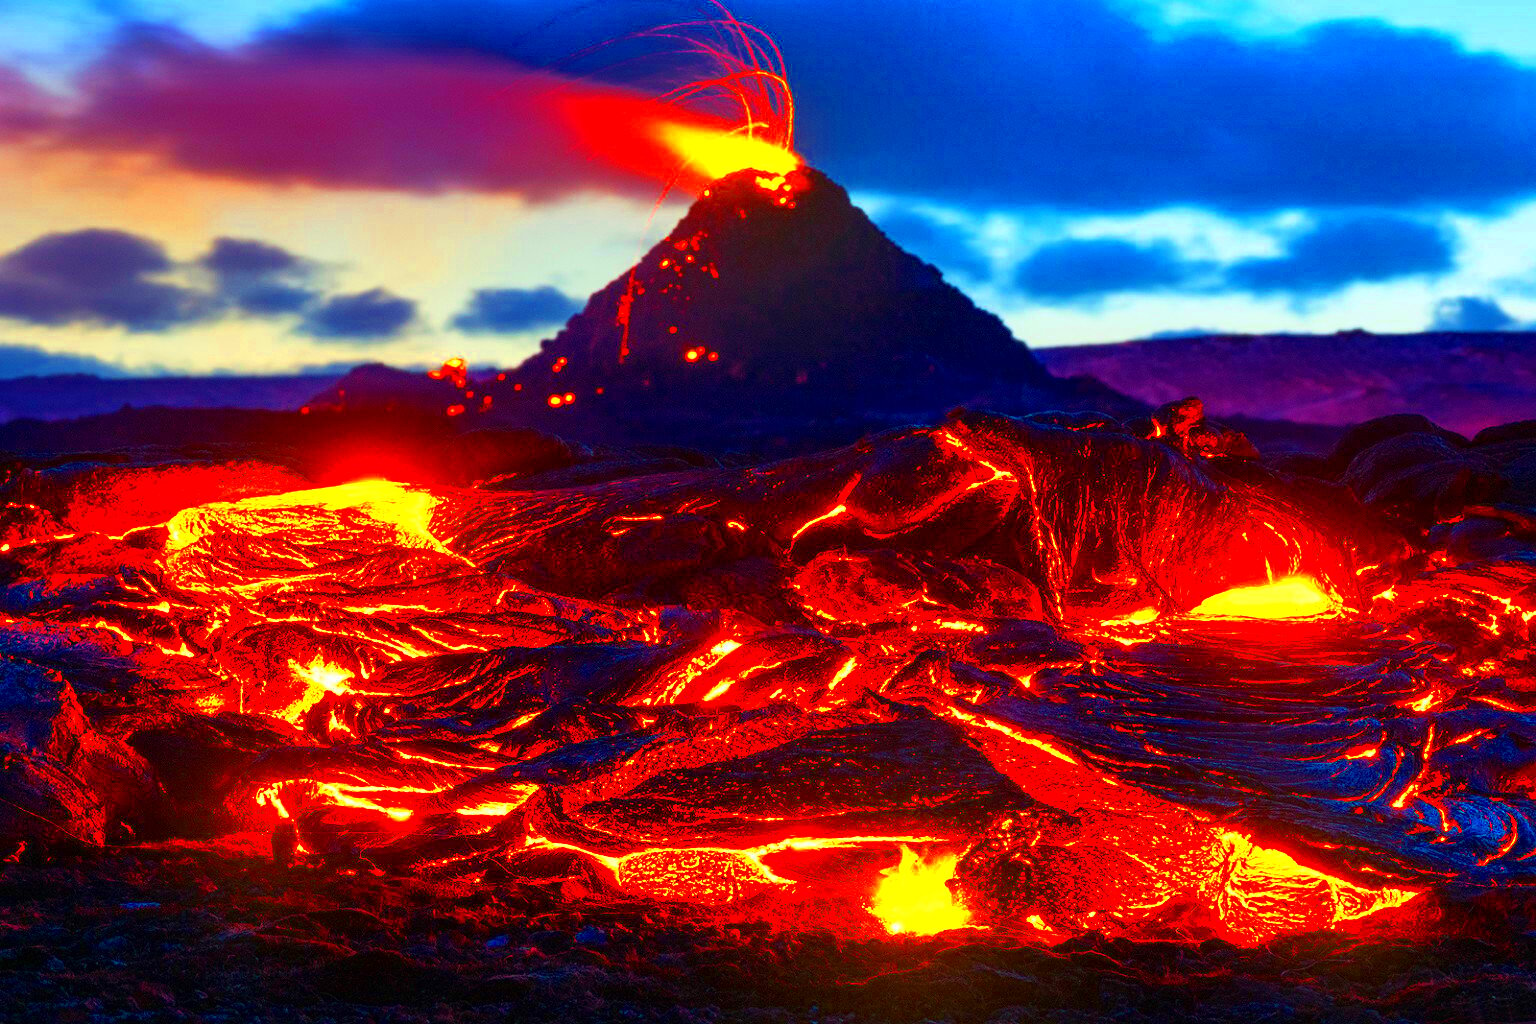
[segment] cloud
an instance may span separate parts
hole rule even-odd
[[[206,317],[210,311],[208,297],[191,289],[154,279],[172,270],[174,266],[156,242],[125,232],[99,228],[44,235],[0,258],[0,316],[46,326],[90,321],[124,327],[131,331],[154,331]]]
[[[0,142],[25,139],[47,128],[54,117],[51,107],[41,91],[17,71],[0,65]]]
[[[1190,205],[1240,212],[1317,207],[1427,207],[1487,209],[1536,193],[1536,137],[1528,128],[1536,99],[1536,69],[1494,54],[1466,52],[1451,36],[1363,20],[1320,24],[1289,36],[1249,37],[1206,26],[1171,28],[1150,23],[1119,0],[842,0],[739,0],[737,12],[773,33],[790,62],[801,151],[849,187],[969,203],[1126,211]],[[13,73],[0,79],[0,131],[37,131],[56,145],[159,154],[182,168],[252,180],[351,188],[511,191],[540,200],[590,189],[653,194],[654,186],[595,158],[549,98],[571,83],[538,70],[605,39],[621,39],[652,6],[587,4],[563,19],[531,0],[356,0],[332,4],[270,28],[252,44],[233,49],[212,48],[166,28],[128,27],[116,45],[79,80],[75,113],[53,109]],[[559,65],[592,73],[582,87],[604,94],[642,80],[622,46]],[[599,136],[630,129],[619,115]]]
[[[21,377],[66,374],[87,374],[104,377],[119,377],[128,375],[121,367],[91,356],[49,352],[32,346],[0,343],[0,379],[13,379]]]
[[[986,280],[992,276],[992,266],[983,253],[978,249],[972,236],[964,227],[942,221],[916,211],[899,207],[880,213],[875,222],[887,236],[903,248],[934,264],[944,271],[956,273],[977,280]]]
[[[1467,53],[1452,36],[1365,20],[1327,22],[1290,36],[1254,38],[1202,26],[1170,30],[1120,0],[951,0],[943,5],[921,0],[737,0],[732,9],[772,33],[790,64],[801,151],[850,187],[989,204],[1037,204],[1093,210],[1144,210],[1185,203],[1241,211],[1291,208],[1432,205],[1479,209],[1536,192],[1536,138],[1527,128],[1536,97],[1536,70],[1499,55]],[[517,0],[353,0],[331,4],[268,33],[268,44],[329,53],[348,49],[542,65],[633,30],[640,5],[584,5],[576,15],[550,19],[547,5]],[[614,59],[594,70],[622,78],[623,63]]]
[[[232,299],[243,313],[256,317],[273,317],[302,312],[320,300],[320,294],[312,289],[279,283],[262,282],[243,287],[232,293]]]
[[[1205,264],[1187,260],[1168,242],[1140,244],[1118,239],[1072,239],[1050,244],[1035,251],[1016,270],[1013,283],[1021,293],[1049,302],[1073,302],[1096,299],[1116,293],[1165,291],[1189,285],[1205,268]]]
[[[1283,292],[1299,295],[1318,295],[1334,292],[1356,283],[1389,281],[1411,276],[1444,273],[1455,268],[1453,241],[1440,226],[1412,219],[1386,215],[1365,215],[1325,221],[1291,240],[1285,253],[1277,257],[1245,260],[1230,267],[1226,276],[1229,287],[1261,295]]]
[[[1437,304],[1430,330],[1445,332],[1494,332],[1520,329],[1522,325],[1492,298],[1461,297],[1446,299]]]
[[[1529,129],[1536,102],[1536,70],[1498,55],[1466,53],[1452,37],[1367,21],[1325,23],[1288,37],[1248,38],[1205,26],[1175,30],[1145,25],[1115,0],[954,0],[941,4],[925,0],[741,0],[734,8],[772,31],[791,62],[800,146],[810,159],[852,187],[919,194],[978,204],[1036,204],[1091,210],[1144,210],[1185,203],[1244,212],[1309,207],[1408,206],[1487,207],[1536,192],[1536,134]],[[354,9],[400,6],[365,2]]]
[[[333,296],[309,311],[300,325],[300,330],[315,337],[354,342],[372,342],[386,340],[400,334],[416,319],[416,302],[395,295],[383,289],[376,288],[362,293]]]
[[[256,240],[221,237],[215,240],[210,250],[199,262],[222,279],[266,278],[276,276],[307,273],[308,265],[297,256],[280,247]]]
[[[562,323],[582,309],[582,302],[552,287],[544,286],[531,289],[484,289],[475,291],[467,308],[453,319],[452,326],[461,331],[472,333],[509,333],[551,326]]]
[[[370,341],[395,335],[416,317],[415,303],[379,289],[328,298],[314,283],[316,264],[277,246],[251,239],[218,238],[193,265],[177,266],[158,242],[127,232],[100,228],[43,235],[0,258],[0,317],[48,327],[90,323],[122,327],[134,332],[153,332],[234,315],[265,318],[302,317],[302,329],[319,337]],[[204,272],[195,286],[166,279],[191,268]]]
[[[575,80],[498,55],[391,48],[364,40],[273,34],[256,43],[227,49],[205,44],[170,26],[127,23],[107,50],[75,79],[71,103],[46,109],[26,101],[17,131],[52,149],[148,154],[191,172],[279,185],[300,184],[342,189],[388,189],[430,194],[460,190],[517,194],[536,201],[562,198],[590,190],[652,198],[678,171],[679,158],[666,147],[655,128],[665,109],[646,93],[592,80]],[[0,132],[6,122],[6,99],[17,74],[0,67]],[[714,124],[679,112],[669,118]]]
[[[197,262],[214,276],[218,295],[244,313],[254,316],[277,316],[302,312],[321,298],[320,293],[309,285],[315,269],[311,263],[280,247],[256,240],[222,237],[215,240],[209,252]]]

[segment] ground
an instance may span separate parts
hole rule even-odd
[[[7,863],[0,874],[0,1018],[20,1024],[113,1021],[301,1022],[662,1021],[978,1022],[1351,1021],[1513,1022],[1536,1019],[1536,936],[1387,943],[1318,934],[1244,950],[1218,941],[1134,943],[1090,937],[1047,948],[984,942],[964,932],[931,938],[842,939],[825,932],[785,933],[732,915],[646,905],[557,909],[538,893],[333,870],[321,867],[277,868],[253,838],[245,850],[186,846],[107,850],[41,863]]]

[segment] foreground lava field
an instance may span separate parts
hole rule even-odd
[[[0,990],[43,1017],[141,1012],[247,1020],[258,1001],[274,1019],[366,1019],[359,1005],[401,1005],[399,1019],[429,1019],[438,1002],[470,1012],[653,1018],[869,1019],[1164,1018],[1261,1003],[1296,1019],[1518,1020],[1536,1013],[1527,946],[1536,853],[1531,633],[1536,605],[1536,428],[1514,424],[1467,440],[1407,416],[1356,427],[1329,456],[1262,460],[1245,440],[1181,402],[1136,423],[1086,413],[1015,418],[973,411],[785,462],[735,465],[585,448],[526,431],[464,434],[477,456],[459,478],[323,481],[284,453],[161,452],[12,464],[4,483],[0,599],[0,835],[5,838]]]
[[[1471,912],[1462,923],[1463,936],[1364,941],[1323,931],[1247,949],[1216,940],[1139,942],[1091,935],[1044,948],[959,931],[928,938],[850,938],[831,931],[777,931],[738,914],[638,903],[583,908],[561,907],[551,897],[511,887],[449,886],[409,876],[277,868],[244,838],[215,852],[178,846],[64,857],[53,864],[9,866],[0,879],[0,1004],[17,1024],[68,1024],[97,1021],[493,1022],[509,1020],[623,1022],[983,1022],[1187,1021],[1506,1022],[1529,1020],[1536,993],[1536,940],[1510,932],[1501,915]]]

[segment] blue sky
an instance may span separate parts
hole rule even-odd
[[[741,0],[734,8],[778,39],[797,99],[800,152],[846,185],[892,237],[931,261],[1032,345],[1079,344],[1194,330],[1242,332],[1515,328],[1536,319],[1536,19],[1508,0],[995,0]],[[0,0],[0,348],[138,370],[275,372],[348,360],[517,362],[592,290],[614,277],[681,212],[678,200],[651,214],[656,187],[559,155],[536,110],[486,103],[510,76],[642,23],[673,19],[689,5],[661,0],[585,8],[527,0],[352,0],[338,3],[163,0]]]

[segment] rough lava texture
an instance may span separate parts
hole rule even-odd
[[[11,463],[0,497],[0,819],[9,907],[0,913],[0,989],[46,1013],[340,1020],[504,1013],[620,1020],[750,1015],[762,1019],[1158,1019],[1259,1002],[1299,1019],[1521,1020],[1534,989],[1523,961],[1536,871],[1536,667],[1530,652],[1536,609],[1536,431],[1517,423],[1468,439],[1411,416],[1360,425],[1327,456],[1260,460],[1244,437],[1181,400],[1127,423],[1083,411],[1018,417],[969,411],[792,460],[730,463],[694,453],[604,449],[525,430],[397,439],[397,481],[319,479],[286,439],[227,460],[205,450]],[[66,925],[49,891],[74,890],[89,923]],[[1177,979],[1202,991],[1200,1007],[1167,997]],[[769,995],[762,970],[805,998]]]

